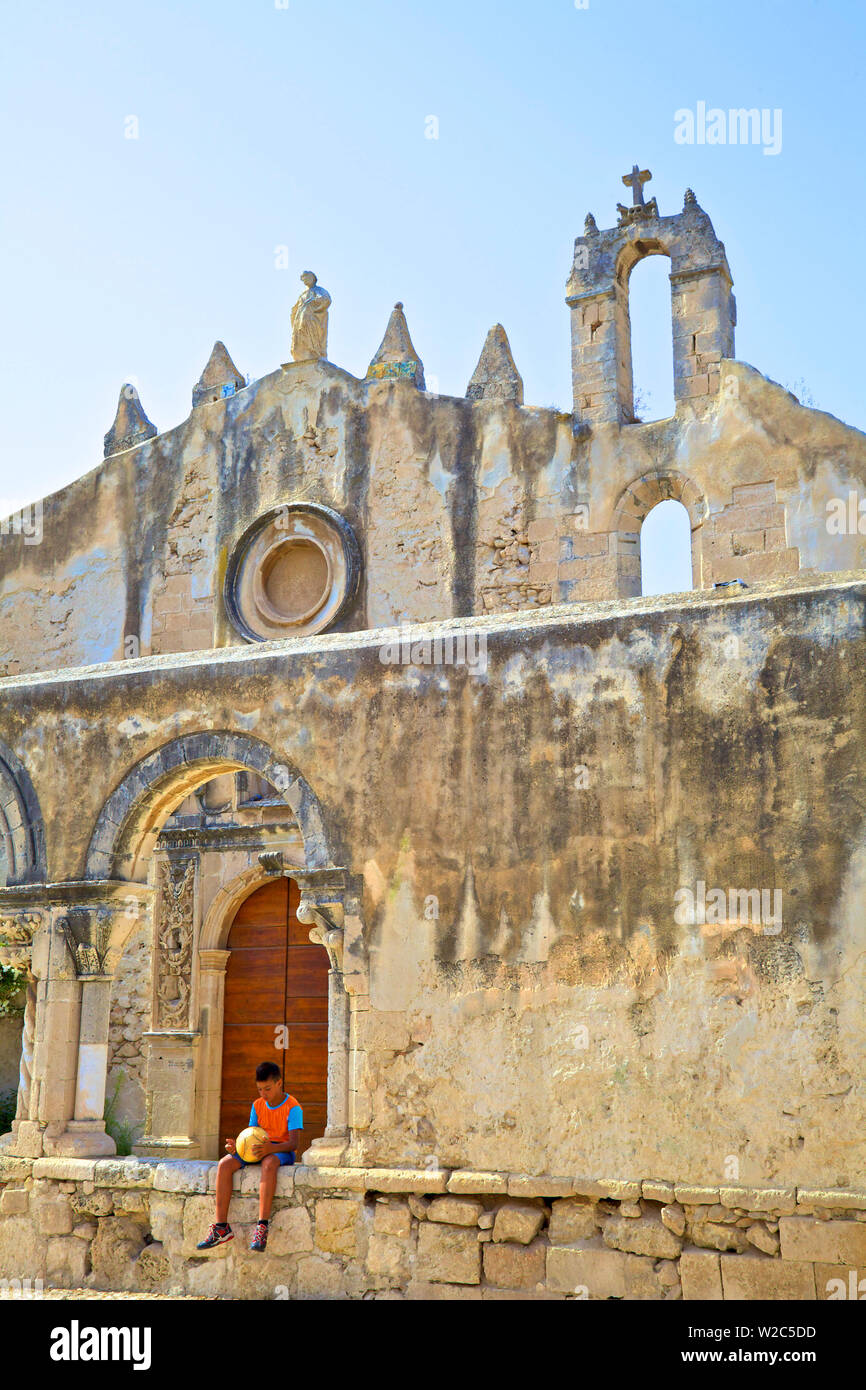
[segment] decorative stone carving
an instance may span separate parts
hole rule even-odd
[[[285,864],[285,860],[282,851],[271,851],[269,852],[263,852],[258,855],[258,861],[264,870],[269,874],[281,875]]]
[[[33,934],[43,921],[41,913],[21,912],[0,917],[0,965],[17,969],[30,967]]]
[[[361,912],[361,880],[347,870],[333,869],[316,871],[292,869],[291,876],[300,888],[300,899],[297,911],[298,920],[311,928],[310,939],[327,950],[332,970],[339,975],[343,989],[350,994],[364,994],[369,992],[369,965]]]
[[[197,858],[191,857],[179,860],[168,858],[159,863],[157,874],[158,896],[156,914],[156,936],[157,942],[155,984],[156,1024],[157,1029],[187,1028],[189,1021],[189,1008],[191,993],[191,968],[194,928],[194,899]]]
[[[104,457],[108,457],[137,445],[155,436],[158,432],[156,427],[147,417],[142,406],[135,386],[126,382],[121,388],[115,418],[111,428],[104,438]]]
[[[110,917],[97,911],[83,908],[71,908],[68,915],[59,918],[57,924],[64,936],[78,976],[101,975],[105,973],[112,926]]]
[[[300,278],[306,287],[291,310],[292,341],[291,352],[294,361],[317,360],[327,357],[328,315],[331,297],[327,291],[317,284],[317,277],[310,271],[304,271]]]
[[[306,924],[313,923],[308,937],[313,944],[320,945],[326,950],[332,970],[341,973],[342,969],[344,939],[342,930],[328,921],[323,914],[310,906],[302,904],[297,913],[299,920]]]
[[[318,504],[288,503],[269,511],[249,528],[238,542],[228,568],[225,591],[226,606],[236,626],[250,642],[318,633],[334,623],[354,597],[360,574],[360,550],[351,528],[334,510]]]

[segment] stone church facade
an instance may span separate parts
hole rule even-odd
[[[400,303],[363,380],[326,360],[328,296],[309,271],[293,318],[294,360],[249,384],[218,342],[180,426],[159,433],[127,384],[99,467],[4,525],[0,555],[0,962],[21,968],[26,990],[16,1121],[0,1143],[0,1276],[250,1297],[818,1298],[866,1263],[866,1098],[862,1015],[866,792],[864,638],[866,436],[799,401],[734,355],[735,304],[724,246],[690,190],[679,213],[662,216],[635,169],[616,227],[601,232],[589,215],[567,284],[574,394],[572,413],[528,406],[504,329],[492,328],[464,398],[431,394]],[[282,1172],[268,1257],[194,1254],[223,1140],[255,1088],[249,1067],[267,1049],[307,1112],[303,1162]],[[628,296],[633,265],[656,253],[670,258],[676,414],[646,425],[634,417]],[[641,526],[654,505],[678,499],[690,516],[693,591],[641,599]],[[105,1125],[106,1106],[131,1139],[123,1159]]]

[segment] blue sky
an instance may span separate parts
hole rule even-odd
[[[399,298],[433,389],[462,395],[490,325],[505,324],[530,404],[570,409],[569,322],[563,293],[575,238],[589,209],[602,227],[614,225],[616,202],[630,197],[619,180],[635,161],[651,169],[661,213],[677,212],[690,185],[726,244],[738,302],[737,356],[786,385],[804,381],[816,405],[866,429],[860,339],[866,303],[857,259],[866,212],[862,113],[866,7],[854,0],[736,0],[715,7],[686,0],[592,0],[581,10],[570,0],[436,0],[287,0],[150,0],[146,6],[86,2],[76,7],[34,1],[5,15],[0,102],[4,155],[0,493],[11,505],[51,491],[98,464],[121,382],[135,380],[148,415],[163,431],[187,417],[192,387],[216,338],[223,338],[242,372],[258,378],[288,358],[289,315],[302,269],[312,268],[332,295],[329,357],[362,376]],[[636,382],[661,416],[670,382],[667,262],[659,257],[634,273]],[[681,145],[674,140],[676,110],[706,106],[781,109],[783,139],[778,156],[751,145]],[[286,246],[289,269],[276,268],[276,248]],[[425,138],[431,115],[438,119],[438,139]],[[138,139],[125,138],[131,116],[138,119]]]

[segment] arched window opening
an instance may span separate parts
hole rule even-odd
[[[657,504],[647,515],[640,532],[641,574],[641,592],[643,596],[684,592],[693,589],[691,545],[691,527],[688,511],[682,503],[674,500],[666,500]]]
[[[638,262],[632,270],[629,282],[629,305],[635,421],[641,423],[668,418],[675,413],[671,298],[669,257],[653,253]]]

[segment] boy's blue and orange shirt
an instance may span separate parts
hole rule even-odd
[[[279,1106],[271,1107],[261,1096],[252,1103],[249,1125],[253,1127],[257,1125],[264,1129],[272,1143],[281,1143],[288,1142],[289,1130],[299,1130],[303,1128],[303,1116],[301,1107],[293,1096],[287,1093]]]

